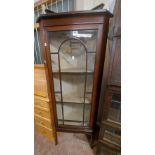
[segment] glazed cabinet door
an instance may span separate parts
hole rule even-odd
[[[52,73],[51,77],[53,82],[53,88],[54,100],[56,111],[56,120],[57,126],[69,126],[86,127],[90,127],[91,117],[91,111],[93,97],[93,90],[95,67],[96,56],[97,50],[98,30],[98,26],[83,26],[77,25],[79,26],[67,26],[51,27],[47,28],[48,52],[50,55],[50,59],[51,63]]]
[[[121,154],[121,0],[116,0],[115,2],[114,15],[113,19],[110,22],[108,38],[108,45],[107,52],[105,60],[106,64],[106,67],[104,71],[103,88],[104,92],[101,93],[102,97],[103,96],[102,100],[101,105],[103,105],[103,110],[101,110],[102,116],[102,118],[100,118],[100,122],[101,126],[100,125],[99,142],[100,142],[98,146],[98,155],[116,155]]]

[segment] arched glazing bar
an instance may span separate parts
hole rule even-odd
[[[83,114],[83,119],[82,123],[83,121],[83,127],[84,125],[85,111],[85,103],[86,91],[86,87],[87,73],[87,58],[88,60],[87,56],[88,58],[87,53],[88,53],[87,48],[84,43],[84,42],[79,39],[80,38],[75,37],[72,37],[68,38],[63,41],[62,42],[59,47],[58,50],[58,62],[59,70],[60,84],[61,98],[61,102],[62,112],[63,126],[64,124],[64,113],[63,102],[62,87],[62,81],[61,72],[60,57],[60,52],[62,46],[64,46],[62,45],[68,41],[73,40],[79,41],[78,42],[84,47],[84,51],[86,52],[86,59],[85,63],[86,62],[85,66],[86,66],[85,78],[84,87],[84,99]]]

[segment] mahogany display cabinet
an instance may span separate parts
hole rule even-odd
[[[110,22],[108,38],[108,46],[105,60],[104,72],[103,74],[104,78],[103,82],[101,96],[104,98],[101,98],[100,102],[102,106],[100,109],[103,111],[97,113],[101,113],[100,120],[100,126],[99,141],[97,150],[97,154],[100,155],[120,155],[121,153],[121,100],[121,0],[116,0],[114,11],[114,16]]]
[[[42,46],[43,52],[44,62],[46,69],[46,76],[48,83],[50,91],[50,97],[51,103],[50,108],[54,114],[55,126],[57,131],[86,133],[84,134],[92,135],[95,126],[97,114],[103,70],[107,37],[109,24],[109,20],[112,16],[112,14],[106,10],[95,10],[91,11],[79,11],[64,13],[52,13],[44,14],[39,17],[37,21],[39,23],[42,40]]]

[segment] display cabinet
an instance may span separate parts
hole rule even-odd
[[[101,111],[102,117],[101,115],[100,123],[99,142],[97,152],[98,155],[104,155],[102,154],[112,155],[116,155],[121,154],[121,2],[120,0],[116,0],[114,11],[114,18],[111,19],[108,40],[108,46],[105,60],[106,60],[104,71],[103,85],[101,95],[104,98],[101,98],[100,102],[102,106]],[[107,150],[109,150],[109,153],[107,153]]]
[[[51,107],[54,111],[55,125],[57,131],[73,132],[77,132],[84,133],[92,135],[95,125],[98,106],[102,76],[103,69],[107,36],[109,23],[109,18],[113,16],[111,13],[105,10],[95,10],[91,11],[83,11],[63,13],[50,13],[42,15],[38,18],[39,25],[42,38],[42,43],[44,59],[44,63],[47,69],[46,72],[46,76],[50,86],[50,92]]]

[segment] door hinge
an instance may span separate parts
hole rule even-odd
[[[47,45],[47,43],[44,43],[45,48]]]

